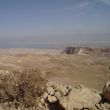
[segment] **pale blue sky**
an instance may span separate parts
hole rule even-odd
[[[57,45],[67,44],[78,41],[105,42],[110,42],[110,0],[0,0],[0,47],[38,47],[42,45],[46,46],[53,44],[54,46]]]

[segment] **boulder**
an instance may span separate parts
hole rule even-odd
[[[103,90],[103,95],[102,93],[103,98],[109,101],[110,101],[110,82],[107,82],[104,87]]]
[[[48,96],[48,94],[49,93],[45,92],[42,97],[44,97],[42,98],[46,100]]]
[[[53,95],[55,94],[55,90],[51,87],[47,87],[47,90],[48,94]]]
[[[54,96],[49,95],[47,99],[50,103],[56,102],[57,100],[58,99]]]
[[[60,108],[65,108],[60,110],[81,110],[81,109],[84,110],[88,109],[89,110],[97,110],[99,107],[102,108],[102,105],[101,107],[99,103],[101,100],[101,96],[98,94],[100,94],[97,90],[91,89],[88,88],[83,85],[79,85],[75,87],[65,85],[65,86],[50,82],[48,82],[47,87],[47,92],[44,93],[43,98],[41,101],[41,103],[45,105],[44,103],[47,103],[52,109],[49,110],[53,110],[53,107],[56,110],[57,110],[56,107],[57,106],[59,105]],[[59,110],[61,109],[57,109]]]
[[[99,103],[101,99],[101,96],[100,95],[93,92],[89,89],[87,88],[83,88],[81,89],[72,89],[72,91],[70,92],[68,96],[63,97],[59,99],[60,104],[67,110],[72,110],[74,108],[82,109],[85,108],[90,108],[95,106],[95,104]]]

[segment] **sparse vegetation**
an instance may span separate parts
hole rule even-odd
[[[35,69],[30,70],[26,69],[22,70],[23,71],[18,70],[10,71],[9,73],[5,75],[1,75],[0,78],[0,103],[5,104],[3,103],[8,103],[8,107],[13,106],[17,109],[19,107],[23,109],[26,108],[34,108],[38,107],[39,99],[44,92],[45,92],[46,86],[46,81],[44,77],[43,78],[39,70]]]

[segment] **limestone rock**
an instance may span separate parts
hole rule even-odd
[[[74,89],[70,92],[68,96],[64,97],[62,97],[59,101],[62,106],[66,109],[68,110],[72,110],[73,108],[77,108],[81,109],[84,108],[88,108],[92,107],[96,104],[100,102],[101,98],[102,97],[98,94],[91,92],[91,90],[87,88],[83,88],[81,89]]]
[[[110,110],[110,104],[108,103],[104,103],[105,108]]]
[[[54,102],[58,101],[56,100],[58,99],[54,96],[49,95],[47,100],[51,103]]]
[[[51,87],[47,87],[47,90],[48,94],[53,95],[55,94],[55,90]]]
[[[45,92],[42,97],[46,100],[48,96],[48,94],[49,93]]]
[[[58,91],[54,93],[56,94],[55,95],[58,100],[61,96],[61,95]]]

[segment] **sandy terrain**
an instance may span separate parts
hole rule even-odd
[[[98,89],[102,89],[102,88],[105,83],[106,82],[110,80],[110,59],[109,57],[103,58],[105,57],[98,57],[80,56],[73,56],[75,55],[68,56],[64,54],[60,54],[61,50],[55,50],[51,49],[47,50],[33,49],[0,49],[0,70],[7,70],[15,68],[20,68],[24,67],[29,68],[39,68],[41,71],[46,73],[46,78],[53,81],[57,82],[61,84],[69,84],[76,85],[80,83],[81,84],[85,84],[86,86]]]

